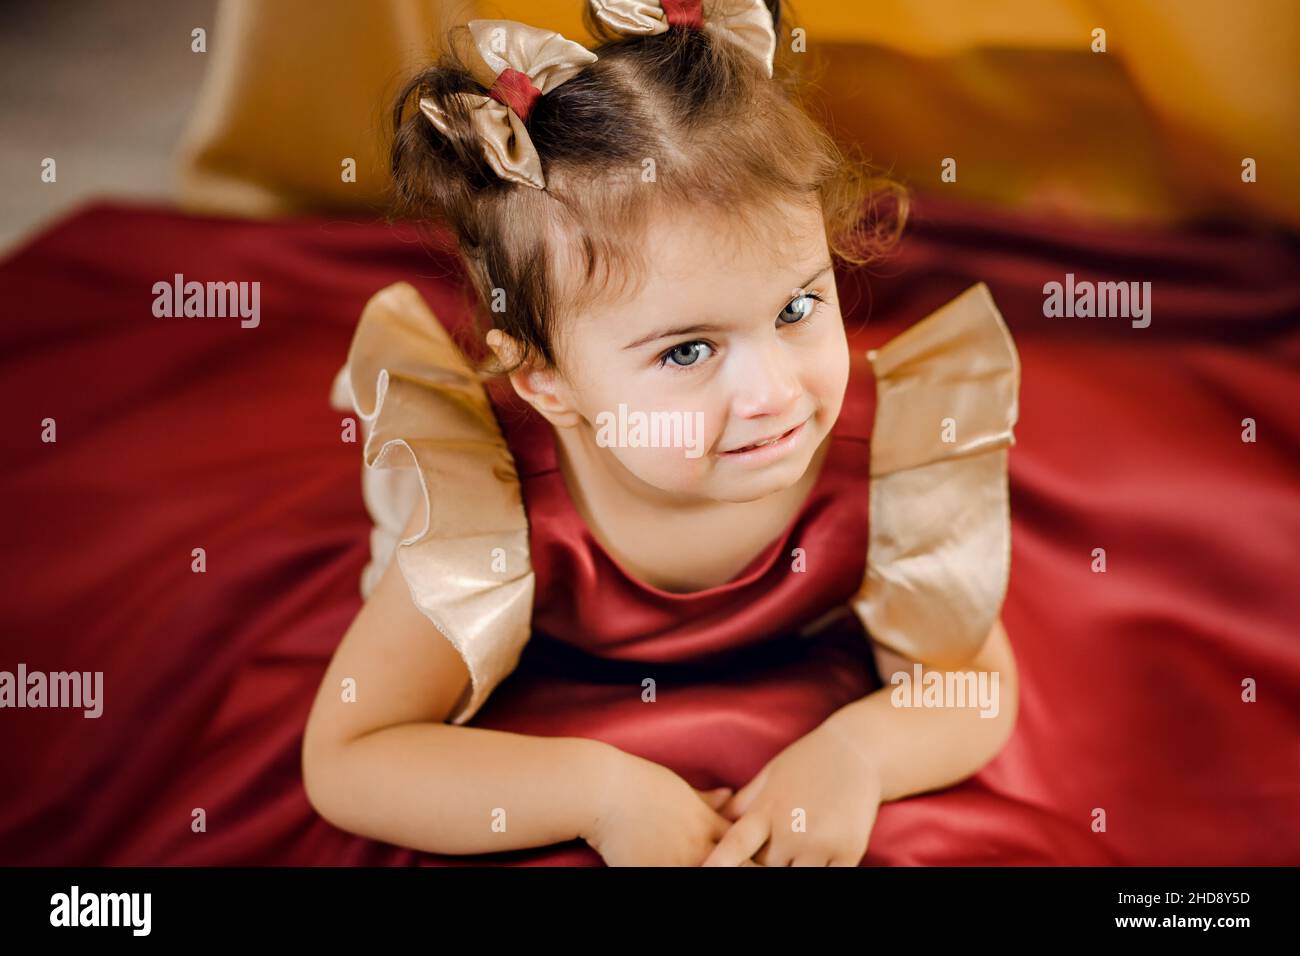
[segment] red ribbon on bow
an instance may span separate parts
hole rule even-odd
[[[505,105],[515,112],[522,121],[526,121],[535,103],[542,95],[541,91],[534,85],[528,75],[507,66],[497,77],[487,95]]]
[[[664,11],[667,22],[672,25],[690,27],[698,29],[703,29],[703,0],[661,0],[661,4]]]

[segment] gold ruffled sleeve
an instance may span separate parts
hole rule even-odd
[[[1010,560],[1008,454],[1018,413],[1020,366],[1014,343],[987,287],[981,282],[868,355],[877,381],[877,404],[871,444],[868,560],[863,585],[851,604],[872,638],[903,656],[939,667],[959,667],[977,653],[997,620],[1007,589]]]
[[[530,633],[535,578],[530,564],[528,526],[515,465],[484,388],[466,359],[414,286],[401,281],[376,293],[364,308],[345,365],[335,381],[332,404],[355,411],[363,429],[363,493],[374,523],[371,562],[362,577],[361,590],[367,597],[394,553],[415,605],[461,654],[472,680],[448,721],[460,725],[471,719],[497,685],[515,668]],[[421,530],[401,541],[397,538],[420,503],[425,519]]]

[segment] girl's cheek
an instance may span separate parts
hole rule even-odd
[[[692,453],[690,449],[674,448],[624,448],[616,451],[625,468],[642,481],[654,487],[667,491],[687,492],[693,490],[705,478],[708,460],[707,451],[700,457],[687,457]]]
[[[821,371],[821,379],[828,385],[836,387],[847,384],[851,361],[846,333],[843,327],[843,319],[838,317],[835,323],[829,323],[831,329],[819,350],[820,354],[817,364]]]
[[[608,444],[625,468],[647,483],[668,490],[688,491],[708,477],[712,453],[718,446],[727,420],[725,399],[701,390],[687,396],[685,388],[659,387],[658,381],[640,382],[632,389],[625,380],[622,388],[606,393],[605,407],[598,408],[591,419],[597,427],[597,444]]]

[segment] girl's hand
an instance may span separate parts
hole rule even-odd
[[[722,814],[735,822],[704,862],[703,866],[736,866],[751,858],[766,866],[858,866],[864,856],[880,804],[881,788],[879,773],[865,750],[856,746],[826,723],[781,751],[753,779],[722,807]]]
[[[733,795],[730,787],[700,792],[668,768],[612,747],[597,797],[597,811],[590,829],[580,835],[611,866],[698,866],[714,848],[731,823],[716,810]]]

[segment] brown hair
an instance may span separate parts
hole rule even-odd
[[[778,32],[778,57],[771,79],[750,52],[705,31],[674,26],[661,35],[631,38],[612,35],[587,12],[587,24],[597,38],[596,61],[536,101],[525,125],[543,165],[547,188],[541,190],[501,180],[485,160],[465,109],[453,93],[486,93],[452,52],[408,81],[393,104],[391,162],[394,185],[393,216],[449,225],[478,298],[481,316],[523,345],[523,361],[538,358],[557,366],[554,344],[559,306],[575,311],[616,277],[627,283],[644,264],[635,251],[648,215],[656,208],[692,208],[725,213],[730,222],[745,226],[778,201],[820,198],[830,250],[841,260],[861,266],[884,255],[899,239],[907,213],[907,194],[899,184],[878,175],[855,153],[843,151],[801,103],[799,74],[779,17],[780,0],[768,0]],[[452,119],[453,135],[441,135],[417,108],[420,97],[434,98]],[[580,292],[561,292],[559,279],[565,255],[586,279]],[[504,291],[504,312],[488,312],[494,289]],[[486,362],[479,371],[485,377],[512,371]],[[641,174],[653,160],[654,188],[647,188]]]

